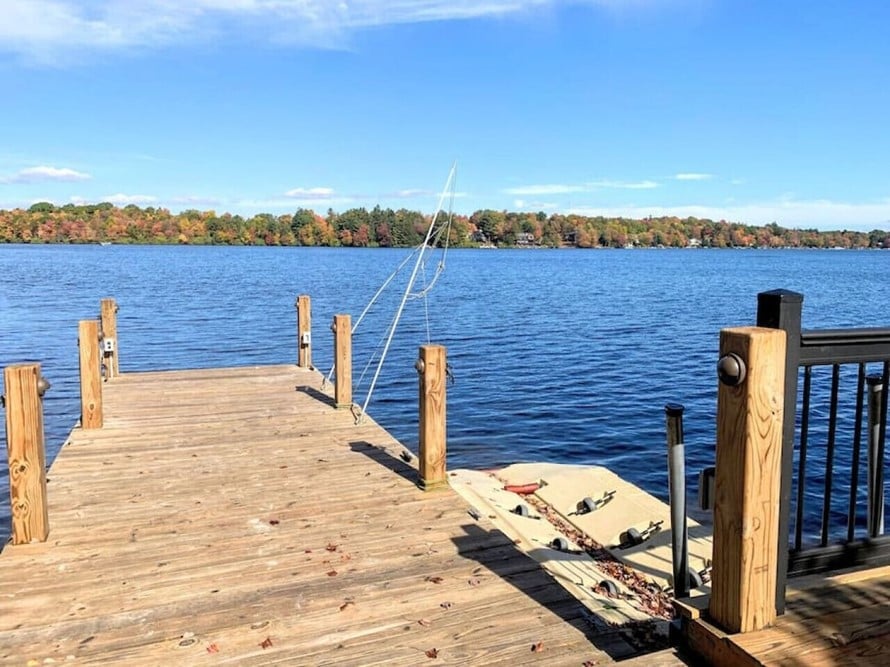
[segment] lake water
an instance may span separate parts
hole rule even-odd
[[[757,292],[783,287],[804,293],[804,328],[887,326],[890,252],[773,250],[652,250],[453,250],[447,256],[447,268],[426,301],[410,300],[368,410],[371,416],[416,452],[417,434],[417,377],[413,367],[418,346],[427,342],[427,317],[432,342],[446,345],[456,381],[448,389],[448,466],[483,468],[527,460],[605,465],[660,497],[667,498],[664,403],[684,403],[689,478],[713,460],[717,384],[715,369],[721,327],[754,324]],[[98,317],[100,298],[112,296],[118,300],[118,342],[122,371],[288,363],[296,362],[294,297],[303,292],[312,296],[314,364],[326,373],[332,361],[331,322],[334,313],[357,314],[410,251],[374,249],[100,246],[0,246],[0,365],[38,360],[52,386],[44,401],[48,457],[53,457],[78,417],[77,320]],[[354,338],[354,376],[358,380],[374,350],[378,350],[401,293],[394,290],[368,317]],[[5,466],[0,474],[0,537],[8,534],[8,487]],[[360,402],[374,369],[369,369],[355,395]]]

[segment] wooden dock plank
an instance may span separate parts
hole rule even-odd
[[[103,385],[105,426],[98,430],[75,429],[49,472],[49,508],[52,530],[47,543],[7,547],[0,556],[0,662],[14,664],[73,656],[81,661],[126,664],[448,664],[607,663],[611,658],[594,646],[596,637],[577,603],[487,521],[471,518],[464,503],[450,489],[425,494],[416,487],[416,461],[402,461],[403,447],[372,421],[356,426],[350,412],[334,410],[316,372],[291,366],[125,374]],[[435,663],[425,653],[436,648]]]

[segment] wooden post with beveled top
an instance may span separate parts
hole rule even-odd
[[[729,633],[757,631],[773,623],[776,617],[776,594],[777,560],[784,401],[786,334],[783,330],[754,327],[721,330],[719,374],[712,578],[712,591],[709,605],[710,619]]]
[[[418,360],[416,366],[419,376],[419,484],[425,491],[447,486],[446,473],[446,347],[439,345],[426,345],[420,347]]]
[[[103,423],[102,387],[100,363],[99,330],[99,323],[95,320],[81,320],[79,324],[79,353],[81,400],[81,426],[85,429],[101,428]]]
[[[298,366],[304,368],[312,368],[311,349],[311,303],[309,295],[299,295],[295,304],[297,311],[297,316],[298,324],[297,331],[298,335],[297,339],[298,343]]]
[[[334,334],[335,386],[335,408],[347,408],[352,406],[352,362],[351,339],[351,317],[347,314],[336,314],[333,319],[332,330]]]
[[[104,363],[106,380],[120,375],[119,364],[117,332],[116,316],[118,308],[114,298],[106,298],[101,300],[101,309],[100,313]]]
[[[48,385],[41,377],[40,364],[25,364],[6,367],[4,373],[4,396],[6,411],[6,430],[11,502],[12,544],[24,544],[36,541],[46,541],[49,532],[43,412],[41,394]]]

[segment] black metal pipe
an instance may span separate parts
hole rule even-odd
[[[830,400],[830,408],[826,460],[821,535],[820,545],[824,547],[828,545],[830,511],[831,507],[834,459],[837,422],[840,365],[834,364],[832,372],[832,382]]]
[[[884,534],[884,498],[882,473],[883,459],[881,448],[881,413],[884,376],[875,374],[867,377],[869,398],[868,405],[868,533],[871,538]]]
[[[860,471],[861,446],[862,434],[862,422],[864,403],[865,377],[865,364],[861,362],[858,366],[858,372],[853,446],[851,469],[851,477],[848,515],[847,542],[854,541],[857,510],[857,502]]]
[[[684,405],[670,403],[665,405],[668,458],[670,510],[671,514],[672,554],[674,597],[678,598],[687,596],[689,592],[688,543],[685,479],[685,459],[683,425]]]
[[[810,401],[812,368],[808,366],[804,370],[804,382],[801,418],[800,447],[798,477],[794,548],[796,550],[801,550],[802,538],[806,479],[806,467]]]

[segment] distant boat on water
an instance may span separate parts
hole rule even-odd
[[[112,245],[112,242],[110,241],[101,241],[100,244],[102,246],[108,246]]]

